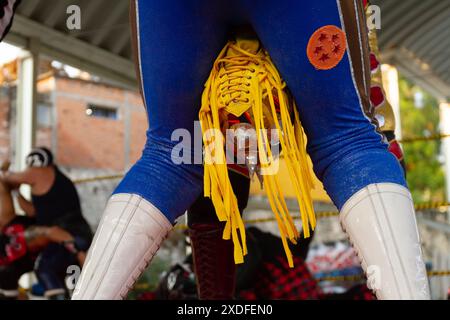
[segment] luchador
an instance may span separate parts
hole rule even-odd
[[[340,222],[354,247],[368,276],[369,284],[379,299],[430,299],[429,286],[421,250],[413,203],[399,161],[389,152],[386,140],[378,131],[378,124],[372,117],[369,42],[363,7],[361,0],[344,0],[300,1],[288,0],[148,1],[131,1],[133,36],[142,94],[149,119],[146,144],[141,157],[128,172],[109,200],[74,294],[73,299],[120,299],[125,297],[173,227],[176,219],[185,212],[202,193],[212,199],[218,220],[224,223],[222,238],[233,243],[235,263],[242,263],[247,252],[244,228],[237,199],[232,189],[225,159],[228,155],[220,148],[226,145],[221,136],[237,118],[255,129],[255,135],[247,137],[256,143],[257,151],[244,153],[245,164],[261,176],[279,226],[288,261],[292,264],[287,242],[295,242],[299,235],[287,210],[279,183],[271,169],[279,156],[279,149],[287,164],[300,207],[305,237],[316,225],[309,192],[312,187],[308,169],[307,154],[311,158],[314,171],[340,212]],[[174,130],[184,129],[195,135],[194,124],[198,119],[201,123],[205,153],[193,151],[192,158],[204,157],[204,164],[173,162],[172,151],[180,143],[171,139]],[[246,40],[227,45],[229,31],[241,25],[251,25],[264,47],[252,47]],[[308,139],[305,151],[304,133]],[[191,143],[186,141],[186,151]]]
[[[195,272],[198,298],[205,300],[229,300],[235,298],[238,290],[242,283],[242,273],[249,268],[256,265],[254,257],[258,256],[254,248],[248,249],[250,258],[246,257],[246,265],[238,270],[233,262],[233,244],[222,238],[224,224],[216,218],[214,205],[210,198],[201,195],[187,211],[188,229],[193,255],[193,264]],[[378,59],[379,53],[376,29],[370,27],[368,31],[370,50],[371,86],[370,91],[371,109],[365,110],[371,119],[375,118],[379,128],[379,132],[384,135],[389,145],[389,151],[395,155],[405,170],[405,166],[402,151],[395,137],[395,121],[392,107],[386,99],[382,81],[381,65]],[[247,205],[250,191],[250,179],[255,170],[251,164],[245,164],[227,163],[231,186],[237,198],[239,210],[242,214]],[[249,54],[253,48],[258,48],[262,45],[250,26],[241,26],[232,32],[233,36],[228,45],[230,47],[237,46]],[[249,137],[244,129],[249,127],[249,115],[247,111],[237,117],[231,114],[226,124],[229,127],[236,128],[238,139]],[[238,68],[240,63],[235,54],[235,49],[230,49],[225,52],[217,65],[220,73],[226,72],[227,69]],[[290,298],[307,297],[312,300],[317,297],[312,291],[307,291],[313,287],[298,278],[298,283],[302,283],[300,291],[293,289],[288,293]],[[288,271],[305,279],[310,278],[303,262],[296,261],[294,268]],[[282,287],[272,284],[267,291],[272,293],[268,295],[262,294],[266,298],[277,292],[285,292]],[[364,1],[366,15],[369,20],[373,14],[372,8],[368,2]],[[301,246],[302,250],[306,250],[306,240],[311,241],[311,237],[297,243],[296,247]],[[279,102],[273,101],[279,110]],[[278,277],[282,284],[285,278]],[[272,274],[272,279],[277,279]]]
[[[141,158],[129,171],[109,201],[92,248],[74,294],[73,299],[122,299],[150,261],[171,229],[176,218],[184,213],[201,193],[211,197],[219,219],[225,223],[223,238],[233,240],[235,261],[242,262],[246,252],[244,231],[236,198],[231,189],[226,169],[222,163],[205,162],[205,166],[185,163],[175,164],[170,156],[176,143],[171,140],[172,131],[182,128],[194,133],[194,122],[199,119],[203,129],[221,129],[224,121],[241,115],[250,109],[251,123],[257,128],[265,128],[272,123],[281,129],[280,144],[285,144],[281,149],[289,159],[301,202],[304,233],[315,225],[314,216],[309,213],[308,182],[303,178],[304,156],[298,129],[300,122],[307,138],[307,151],[312,160],[314,171],[340,212],[340,220],[359,256],[378,299],[429,299],[428,281],[422,256],[413,203],[399,162],[388,150],[388,144],[377,131],[377,125],[370,117],[370,80],[369,45],[362,2],[358,1],[268,1],[168,1],[132,1],[134,38],[142,92],[149,117],[146,145]],[[226,53],[221,50],[227,42],[227,34],[231,28],[243,24],[252,26],[265,48],[244,48],[234,45],[223,50],[233,50],[239,68],[216,68]],[[283,238],[294,241],[297,235],[285,210],[276,180],[266,174],[264,183],[279,219]],[[273,160],[267,136],[258,132],[258,163],[264,165]],[[282,89],[286,83],[294,99],[295,110],[289,111],[289,99]],[[279,113],[274,105],[275,100],[280,102]]]

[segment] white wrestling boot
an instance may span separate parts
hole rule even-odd
[[[116,194],[111,197],[108,203],[90,249],[79,280],[72,296],[72,300],[117,300],[125,298],[127,294],[154,256],[171,229],[172,225],[162,213],[148,201],[138,195],[130,194]]]
[[[341,225],[346,232],[357,253],[368,279],[368,287],[374,291],[378,299],[387,300],[430,300],[430,295],[427,275],[423,259],[413,203],[409,190],[400,185],[389,183],[380,184],[372,184],[359,191],[348,200],[343,207],[340,214]]]

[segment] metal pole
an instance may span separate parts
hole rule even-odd
[[[18,60],[19,67],[17,87],[16,118],[16,130],[15,153],[14,162],[15,166],[15,170],[23,170],[25,167],[25,157],[30,150],[35,146],[36,126],[36,94],[37,78],[39,59],[39,40],[30,38],[27,49],[23,51],[23,55]],[[20,283],[23,288],[30,288],[33,282],[33,273],[24,275],[20,280]],[[29,186],[22,185],[21,192],[26,198],[30,198],[31,194],[31,190]]]
[[[386,97],[392,106],[395,118],[395,126],[396,124],[395,132],[396,138],[400,140],[402,137],[400,106],[399,79],[397,68],[391,65],[383,64],[382,69],[383,85],[386,93]]]
[[[446,184],[446,197],[447,201],[450,201],[450,138],[444,138],[442,141],[442,153],[444,157],[444,168],[446,179],[445,178]],[[442,134],[450,134],[450,103],[446,102],[440,102],[440,129]],[[447,221],[450,221],[450,209],[449,207],[447,217]]]
[[[17,106],[16,104],[17,115],[16,119],[17,123],[16,127],[17,131],[15,149],[15,164],[16,170],[21,170],[25,168],[25,155],[35,146],[36,118],[36,86],[38,67],[38,41],[31,39],[29,47],[30,50],[24,51],[22,57],[18,60],[19,68],[17,90]]]

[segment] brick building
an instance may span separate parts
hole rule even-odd
[[[37,124],[36,145],[49,147],[54,153],[57,164],[73,179],[123,173],[127,169],[138,159],[145,142],[145,132],[147,128],[147,118],[139,92],[96,81],[92,77],[82,73],[76,78],[70,77],[61,69],[52,68],[48,62],[42,62],[40,68],[37,89]],[[15,138],[18,133],[15,128],[16,98],[15,77],[16,71],[14,62],[3,67],[0,79],[0,159],[13,158],[15,150]],[[108,197],[117,183],[117,179],[77,185],[82,200],[84,212],[91,224],[95,227]]]
[[[145,134],[147,127],[147,118],[139,91],[127,89],[100,81],[95,77],[82,72],[76,77],[71,77],[61,68],[54,68],[49,61],[41,61],[37,86],[36,127],[36,145],[49,147],[54,153],[56,162],[67,175],[74,180],[102,176],[123,174],[140,156],[145,143]],[[14,159],[16,138],[19,133],[15,126],[16,120],[16,88],[17,70],[15,61],[0,67],[0,161],[6,158]],[[92,230],[96,230],[108,198],[120,179],[110,179],[75,184],[80,196],[83,214],[91,226]],[[161,268],[166,269],[174,263],[182,261],[185,253],[183,234],[175,231],[157,254],[156,272],[160,272]]]
[[[58,163],[64,167],[122,171],[138,158],[145,140],[145,131],[147,127],[147,121],[139,93],[125,89],[94,81],[72,78],[53,72],[47,72],[39,77],[38,83],[37,124],[38,131],[36,144],[50,147],[55,154]],[[0,99],[0,156],[4,157],[14,150],[13,127],[15,111],[15,86],[10,84],[1,86]]]

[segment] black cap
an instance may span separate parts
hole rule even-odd
[[[47,148],[45,147],[38,147],[36,148],[35,148],[27,155],[26,160],[26,165],[29,167],[45,167],[49,166],[53,164],[53,155],[51,151]]]

